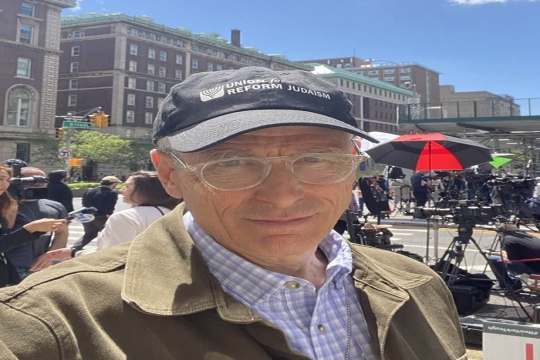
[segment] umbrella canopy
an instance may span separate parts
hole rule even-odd
[[[499,168],[504,165],[512,161],[513,161],[513,159],[506,157],[497,156],[493,156],[493,160],[488,163],[495,168]]]
[[[470,140],[453,137],[438,133],[431,133],[427,134],[409,134],[401,136],[389,142],[384,143],[367,150],[367,152],[375,162],[383,164],[397,166],[418,171],[441,170],[462,170],[467,167],[474,165],[488,162],[492,160],[489,148],[476,142]]]

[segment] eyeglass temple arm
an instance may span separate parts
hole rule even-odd
[[[361,150],[357,143],[354,141],[354,137],[352,140],[351,138],[351,141],[354,147],[357,152],[357,155],[366,156],[366,154],[362,151]]]
[[[177,162],[179,162],[181,166],[185,169],[189,169],[190,167],[177,156],[173,151],[169,151],[170,156],[174,158]]]

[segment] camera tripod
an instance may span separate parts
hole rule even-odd
[[[487,255],[480,247],[476,240],[472,237],[473,233],[474,223],[462,223],[458,225],[458,235],[453,238],[447,249],[434,267],[434,270],[439,273],[445,283],[449,286],[453,285],[459,280],[463,278],[463,273],[460,266],[465,256],[466,249],[471,242],[485,260],[487,265],[490,265],[490,261]],[[509,291],[508,293],[519,305],[528,318],[533,321],[532,317],[517,297],[515,292]],[[511,289],[511,285],[506,280],[505,274],[500,274],[497,269],[491,267],[493,272],[496,274],[498,279],[503,279],[503,283],[507,289]],[[497,243],[502,246],[499,235],[494,241],[493,244]],[[489,280],[475,279],[476,282],[493,282],[493,280]],[[505,232],[504,228],[497,231],[500,232]]]

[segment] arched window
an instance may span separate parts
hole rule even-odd
[[[30,125],[32,115],[35,110],[34,107],[36,106],[33,91],[25,87],[20,86],[12,88],[8,93],[7,100],[7,126],[17,126],[26,127]]]

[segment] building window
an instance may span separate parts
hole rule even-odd
[[[155,49],[149,48],[148,51],[148,58],[155,59]]]
[[[128,78],[128,86],[126,87],[134,89],[136,88],[136,78]]]
[[[78,89],[78,79],[70,79],[69,82],[69,89]]]
[[[19,35],[19,41],[20,43],[33,45],[34,43],[34,26],[26,24],[20,24]]]
[[[166,68],[161,66],[159,68],[159,74],[157,74],[161,77],[166,77]]]
[[[154,41],[156,40],[156,34],[154,33],[148,33],[147,36],[148,38]]]
[[[145,115],[145,124],[152,124],[153,122],[153,113],[149,112],[146,112]]]
[[[154,98],[150,96],[147,96],[146,99],[146,108],[153,108],[154,106]]]
[[[162,82],[158,82],[158,92],[163,93],[167,92],[166,91],[166,84]]]
[[[402,76],[401,75],[400,80],[409,80],[412,78],[409,76]]]
[[[400,71],[400,73],[411,73],[411,69],[409,68],[401,68]]]
[[[148,80],[146,84],[146,90],[149,91],[154,91],[154,81],[152,81]]]
[[[151,64],[148,64],[147,67],[147,74],[150,75],[155,75],[155,65]]]
[[[180,64],[179,65],[183,64],[183,55],[181,54],[177,54],[176,57],[176,64]]]
[[[379,71],[377,70],[371,70],[367,73],[370,75],[378,75],[379,73]]]
[[[216,71],[221,71],[223,68],[221,64],[217,64],[216,67]]]
[[[359,71],[355,73],[358,75],[363,75],[363,71]]]
[[[17,143],[16,146],[16,158],[22,160],[26,162],[30,162],[30,144],[28,143]]]
[[[130,61],[129,62],[129,71],[136,72],[137,70],[137,62],[132,60]]]
[[[176,41],[175,39],[175,44],[179,47],[183,47],[184,45],[184,44],[182,40],[177,39]]]
[[[126,129],[126,138],[133,138],[134,136],[134,129]],[[135,121],[130,121],[133,122]]]
[[[136,105],[136,98],[135,94],[128,94],[127,97],[127,105],[134,106]]]
[[[394,74],[394,69],[386,69],[385,71],[384,69],[384,74]]]
[[[207,71],[213,71],[213,64],[211,63],[207,63]]]
[[[35,6],[32,4],[24,3],[23,1],[21,8],[21,14],[32,17],[34,17]]]
[[[130,44],[130,54],[133,55],[138,55],[138,45],[134,44]]]
[[[72,35],[72,38],[80,38],[84,36],[84,32],[80,31],[73,31],[71,35]]]
[[[11,90],[8,95],[7,118],[7,126],[17,126],[24,127],[29,126],[30,115],[34,106],[34,102],[32,98],[32,94],[26,89],[19,87]]]
[[[31,72],[32,60],[27,58],[18,58],[16,76],[18,77],[31,78]]]
[[[77,95],[69,95],[68,98],[68,106],[76,106],[77,104]]]
[[[73,46],[71,49],[71,56],[79,56],[80,54],[80,46]]]
[[[139,36],[139,34],[138,29],[132,28],[130,28],[130,35],[135,36]]]
[[[198,63],[198,59],[192,59],[192,68],[194,69],[198,69],[199,65]]]
[[[182,70],[175,70],[175,78],[178,79],[182,79],[183,74]]]
[[[394,81],[395,77],[391,76],[393,77],[384,77],[384,81]]]
[[[72,62],[70,65],[70,71],[71,73],[75,73],[79,72],[79,62]]]
[[[131,110],[127,110],[129,111],[126,111],[126,122],[129,123],[134,123],[135,121],[135,112]]]
[[[163,98],[158,98],[157,101],[157,107],[160,108],[161,108],[162,104],[165,99]]]
[[[164,51],[160,51],[159,54],[159,60],[164,61],[166,61],[167,57],[167,53]]]

